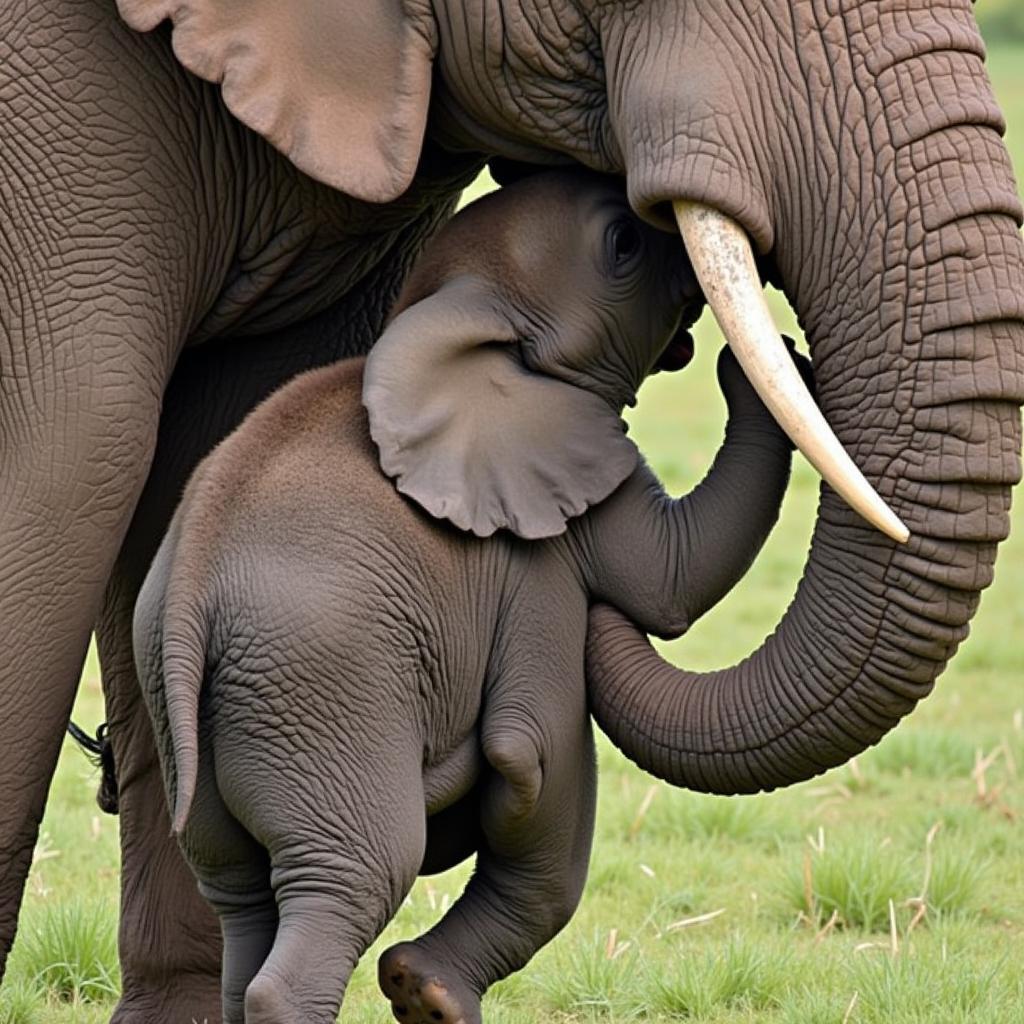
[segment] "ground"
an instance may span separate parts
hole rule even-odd
[[[932,696],[883,743],[851,764],[810,783],[773,795],[736,799],[700,797],[654,783],[602,742],[599,819],[586,898],[573,923],[527,969],[494,990],[484,1005],[489,1024],[695,1020],[715,1024],[1016,1024],[1024,1021],[1024,786],[1024,600],[1024,512],[1018,510],[1016,532],[1003,547],[993,588],[986,594],[971,636]],[[94,808],[95,773],[72,743],[65,744],[28,886],[21,928],[0,999],[0,1024],[95,1024],[107,1020],[118,985],[114,942],[117,886],[116,822]],[[757,646],[793,594],[809,540],[817,489],[815,475],[800,459],[779,526],[744,584],[681,641],[667,646],[671,658],[697,669],[727,664]],[[685,374],[654,379],[646,386],[633,419],[633,435],[673,494],[689,489],[707,468],[721,432],[723,409],[711,379],[720,339],[706,317],[698,331],[699,359]],[[351,1022],[383,1022],[389,1014],[375,983],[375,955],[387,944],[424,930],[451,903],[467,876],[464,869],[418,884],[385,936],[366,957],[351,985],[344,1018]],[[1024,51],[1006,47],[990,54],[990,70],[1007,117],[1017,168],[1024,168]],[[96,660],[89,657],[75,716],[91,728],[103,719]]]

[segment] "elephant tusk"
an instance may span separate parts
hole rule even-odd
[[[842,498],[869,523],[897,542],[906,543],[910,531],[869,483],[838,440],[808,390],[787,351],[767,306],[747,236],[739,224],[713,208],[690,201],[676,201],[673,205],[679,228],[700,284],[727,341],[761,399],[795,445]]]

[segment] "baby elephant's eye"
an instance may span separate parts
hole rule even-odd
[[[638,255],[642,246],[642,240],[640,232],[635,224],[628,220],[618,220],[610,226],[607,237],[610,260],[613,269],[622,270]]]

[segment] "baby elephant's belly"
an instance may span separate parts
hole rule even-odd
[[[483,757],[475,728],[448,754],[436,763],[424,766],[423,783],[426,814],[434,815],[454,804],[469,793],[481,776],[483,768]]]
[[[448,756],[424,769],[423,782],[427,815],[426,845],[419,873],[427,876],[448,870],[479,851],[482,841],[479,805],[481,780],[484,773],[484,761],[476,728]]]

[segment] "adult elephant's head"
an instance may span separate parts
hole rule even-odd
[[[720,791],[749,790],[792,782],[839,762],[877,739],[922,697],[963,638],[1008,527],[1010,487],[1019,477],[1019,404],[1024,396],[1024,281],[1019,204],[968,0],[292,0],[118,0],[126,20],[142,29],[172,16],[176,51],[188,68],[222,84],[228,106],[314,177],[378,203],[400,195],[414,176],[434,84],[430,132],[443,144],[540,164],[572,160],[626,176],[631,204],[645,217],[673,230],[678,218],[719,318],[742,324],[751,303],[750,261],[736,246],[732,224],[739,225],[796,308],[811,346],[822,410],[843,447],[911,531],[904,546],[883,537],[825,486],[809,561],[795,601],[772,637],[743,665],[704,677],[670,671],[612,611],[594,616],[590,657],[596,712],[617,741],[640,763],[673,781]],[[732,338],[768,371],[758,385],[772,408],[797,407],[790,431],[848,494],[858,483],[796,400],[776,395],[772,356],[755,325],[753,338]],[[901,528],[875,506],[876,519],[895,535]]]

